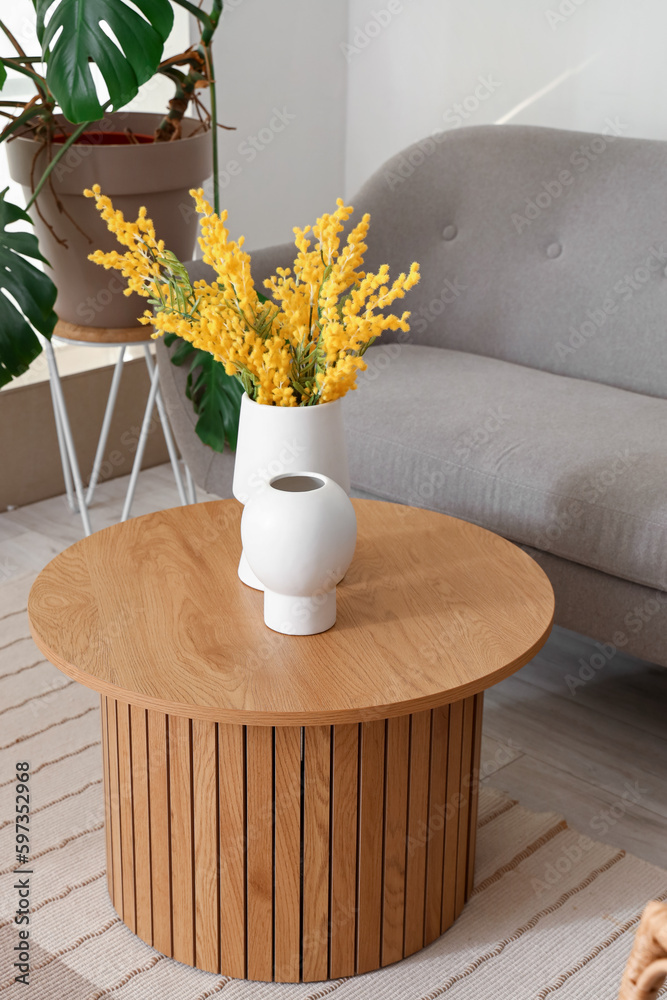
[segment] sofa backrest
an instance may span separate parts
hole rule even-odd
[[[358,211],[371,212],[368,270],[387,260],[396,274],[418,259],[423,279],[403,302],[412,312],[410,341],[495,357],[547,371],[593,380],[652,395],[667,396],[667,142],[622,137],[623,122],[610,122],[604,133],[599,135],[523,126],[482,126],[444,132],[414,144],[381,167],[352,201]]]

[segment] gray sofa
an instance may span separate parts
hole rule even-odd
[[[667,667],[667,143],[518,126],[488,126],[451,131],[414,145],[383,166],[351,201],[358,213],[371,212],[368,269],[388,261],[397,272],[418,259],[424,276],[405,304],[412,311],[411,332],[372,348],[358,390],[346,398],[346,413],[352,482],[357,494],[431,508],[480,524],[522,545],[545,569],[556,591],[557,623],[595,638],[602,645],[591,663],[581,663],[582,676],[605,663],[615,646]],[[218,455],[203,446],[193,432],[195,418],[183,391],[184,374],[170,365],[163,345],[158,353],[163,391],[181,450],[201,488],[223,496],[230,496],[233,454]],[[252,254],[256,281],[293,260],[291,244]]]

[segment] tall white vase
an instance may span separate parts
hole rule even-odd
[[[355,549],[357,529],[355,512],[349,497],[339,485],[326,476],[310,472],[275,476],[256,491],[245,506],[241,529],[243,544],[248,564],[264,587],[264,622],[274,631],[294,635],[311,635],[330,629],[336,621],[336,585],[346,573]]]
[[[286,407],[258,404],[244,394],[242,398],[233,482],[233,494],[243,505],[274,477],[306,470],[326,476],[338,484],[348,494],[350,489],[349,472],[343,420],[343,398],[329,403],[297,407]],[[251,569],[243,552],[238,571],[239,577],[246,585],[260,590],[265,589]]]

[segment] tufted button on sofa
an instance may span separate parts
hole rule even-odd
[[[418,259],[423,278],[405,303],[412,313],[410,335],[391,335],[367,352],[368,370],[346,402],[352,484],[358,494],[431,508],[478,523],[522,545],[546,570],[556,591],[556,623],[598,639],[602,658],[618,647],[667,667],[667,281],[667,143],[521,126],[487,126],[443,132],[411,176],[401,179],[397,169],[411,149],[382,166],[352,201],[358,213],[371,212],[368,270],[387,260],[396,274]],[[183,390],[184,373],[170,365],[164,344],[159,347],[162,384],[177,439],[199,485],[212,492],[230,496],[233,455],[216,455],[194,436],[195,419]],[[253,253],[255,281],[293,260],[291,244]],[[208,270],[197,262],[190,268],[196,277]]]

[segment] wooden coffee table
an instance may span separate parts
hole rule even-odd
[[[355,501],[360,535],[355,558],[338,592],[338,618],[333,630],[316,636],[292,637],[271,632],[262,624],[262,596],[238,581],[240,506],[233,500],[166,510],[107,528],[77,543],[53,560],[36,579],[29,600],[30,627],[39,649],[67,675],[101,693],[109,894],[119,915],[139,937],[166,955],[199,968],[240,978],[290,982],[342,977],[377,969],[424,948],[452,924],[472,890],[483,691],[525,664],[546,641],[553,615],[553,593],[544,572],[520,549],[484,529],[437,513],[371,501]]]

